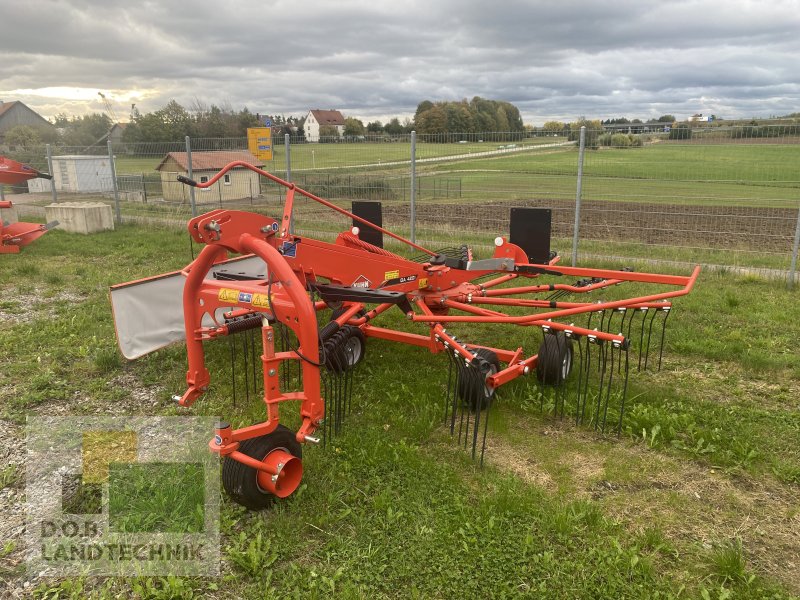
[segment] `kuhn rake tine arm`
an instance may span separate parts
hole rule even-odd
[[[418,322],[427,322],[434,321],[446,323],[457,322],[486,323],[509,323],[522,324],[551,319],[561,318],[573,315],[623,307],[633,304],[641,304],[670,299],[688,294],[692,289],[701,268],[697,266],[690,277],[664,276],[664,281],[659,281],[656,276],[643,274],[631,273],[631,275],[642,276],[629,281],[644,281],[652,283],[660,283],[683,286],[678,290],[623,300],[604,302],[529,316],[479,317],[452,315],[444,315],[432,317],[417,315],[412,316],[412,320]],[[608,271],[599,271],[604,274]]]
[[[584,286],[580,286],[564,284],[554,284],[518,287],[487,290],[481,295],[489,297],[496,296],[518,295],[532,293],[539,293],[549,291],[554,291],[570,293],[585,293],[612,286],[623,282],[623,280],[615,279],[609,279],[593,284]],[[487,287],[484,283],[483,287]]]
[[[305,197],[319,203],[328,208],[355,220],[399,241],[431,256],[436,256],[435,252],[414,243],[363,218],[358,216],[296,186],[292,183],[282,179],[249,163],[242,161],[235,161],[228,164],[205,183],[199,183],[184,176],[178,176],[177,180],[182,183],[202,189],[209,188],[222,178],[229,170],[236,168],[245,168],[255,172],[273,182],[288,188],[292,193],[296,191]]]

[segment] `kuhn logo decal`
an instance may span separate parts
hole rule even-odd
[[[360,275],[356,279],[351,285],[351,287],[362,288],[370,288],[372,282],[364,276]]]

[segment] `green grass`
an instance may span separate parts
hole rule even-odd
[[[800,202],[800,182],[793,167],[800,157],[800,145],[751,146],[725,145],[697,145],[677,146],[665,144],[656,144],[639,148],[587,151],[584,165],[583,196],[585,200],[600,200],[654,202],[689,205],[734,205],[788,207],[796,208]],[[516,199],[551,196],[574,200],[576,186],[577,154],[574,148],[567,148],[420,167],[422,173],[432,171],[462,177],[462,189],[471,190],[474,198],[490,190],[500,192],[500,198],[510,197]]]
[[[291,154],[292,168],[300,170],[338,168],[365,165],[377,165],[390,162],[410,162],[410,142],[383,142],[381,143],[308,143],[291,145]],[[434,143],[418,142],[418,159],[435,158],[496,151],[511,144],[521,147],[564,142],[564,137],[556,138],[532,138],[517,142],[502,142]],[[139,157],[121,154],[117,157],[116,166],[117,174],[136,174],[153,172],[165,155],[163,154],[144,157]],[[276,144],[273,153],[273,160],[267,164],[267,169],[273,172],[285,170],[285,146]]]
[[[146,532],[195,533],[204,531],[204,486],[202,465],[191,463],[150,463],[144,464],[122,463],[111,463],[109,471],[109,525],[113,532]]]
[[[748,536],[733,557],[725,543],[736,536],[710,529],[711,549],[680,524],[706,522],[708,505],[658,487],[647,497],[649,478],[676,480],[711,468],[729,489],[745,494],[749,485],[764,486],[785,498],[797,491],[800,438],[796,391],[800,382],[800,355],[793,350],[800,331],[798,295],[774,283],[722,274],[703,274],[693,294],[678,301],[668,334],[664,371],[633,374],[622,440],[598,437],[540,412],[536,385],[528,378],[502,388],[490,430],[489,464],[481,470],[440,429],[447,361],[414,348],[369,339],[367,357],[355,380],[354,411],[328,449],[305,447],[305,478],[299,492],[266,513],[252,514],[225,500],[221,511],[223,574],[219,579],[155,578],[47,581],[38,588],[38,597],[111,597],[131,591],[139,597],[501,597],[596,598],[717,597],[732,592],[736,598],[791,597],[792,574],[777,574],[762,565],[783,564],[787,556],[770,556]],[[185,359],[182,347],[169,348],[129,365],[117,359],[107,286],[179,268],[189,261],[189,245],[183,231],[126,225],[116,231],[83,238],[53,231],[10,261],[0,274],[4,306],[28,310],[32,319],[0,328],[0,409],[5,419],[21,422],[30,413],[179,414],[168,396],[184,389]],[[211,390],[188,414],[221,415],[238,427],[264,418],[261,401],[231,403],[227,344],[209,347],[209,366],[215,376]],[[540,338],[530,329],[478,326],[452,328],[468,341],[536,349]],[[152,488],[153,515],[168,515],[181,499]],[[740,524],[745,516],[735,501],[713,515]],[[529,480],[523,473],[533,465],[544,470],[554,485]],[[413,330],[399,312],[380,324]],[[139,403],[133,391],[151,390],[157,405]],[[607,496],[593,494],[602,480],[621,492]],[[786,512],[780,527],[791,532],[797,513]],[[597,474],[580,475],[581,467],[598,463]],[[130,479],[143,485],[152,479],[139,472]],[[288,405],[281,413],[292,423],[296,412]],[[623,510],[633,502],[642,517]],[[779,510],[764,500],[757,510]],[[149,513],[142,504],[129,516]],[[134,384],[119,385],[120,377],[133,378]],[[500,446],[512,449],[507,463]],[[66,289],[72,301],[58,300]],[[151,526],[133,519],[131,527]],[[659,510],[645,518],[649,506]]]

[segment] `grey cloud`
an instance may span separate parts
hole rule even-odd
[[[800,79],[794,66],[800,47],[800,3],[795,0],[765,3],[742,0],[560,0],[509,0],[491,3],[472,3],[455,0],[398,3],[381,0],[240,2],[225,5],[204,0],[187,4],[166,1],[146,3],[30,0],[23,4],[0,0],[0,54],[0,98],[6,100],[10,90],[52,87],[79,87],[102,90],[156,90],[138,104],[141,110],[157,110],[172,97],[187,105],[195,99],[263,112],[299,114],[316,107],[339,108],[355,116],[411,115],[422,99],[461,99],[476,95],[512,101],[519,106],[526,121],[540,124],[549,118],[653,116],[667,112],[684,115],[699,111],[732,116],[798,111]],[[100,105],[30,96],[19,98],[46,115],[101,110]]]

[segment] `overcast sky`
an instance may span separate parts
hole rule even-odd
[[[49,119],[59,112],[76,115],[105,110],[97,91],[107,94],[121,120],[126,120],[133,102],[143,113],[158,109],[172,98],[188,107],[195,101],[270,114],[303,115],[310,108],[335,109],[364,120],[412,116],[419,101],[482,97],[509,101],[518,106],[526,123],[540,125],[547,120],[574,120],[577,116],[647,118],[669,113],[683,119],[696,112],[728,118],[777,115],[800,111],[800,0],[580,0],[367,0],[151,1],[109,0],[96,1],[0,0],[0,101],[20,100]]]

